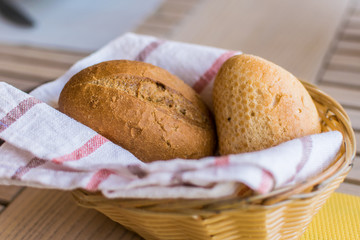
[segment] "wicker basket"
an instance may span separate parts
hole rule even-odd
[[[336,130],[341,131],[344,137],[344,142],[332,165],[319,175],[293,187],[280,189],[265,195],[258,195],[247,197],[230,197],[223,199],[190,200],[180,199],[163,199],[159,200],[139,199],[107,199],[98,193],[91,193],[81,190],[73,190],[73,195],[78,204],[84,207],[96,209],[131,230],[136,232],[146,239],[220,239],[296,239],[301,236],[313,217],[331,194],[344,179],[351,168],[355,153],[355,138],[349,119],[343,108],[333,99],[311,84],[303,82],[315,103],[322,120],[323,131]]]

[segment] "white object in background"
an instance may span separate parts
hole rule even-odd
[[[103,0],[99,1],[91,0],[63,0],[59,1],[55,0],[13,0],[13,2],[33,19],[35,24],[33,28],[24,28],[13,24],[0,15],[0,42],[14,44],[30,45],[53,48],[82,51],[92,51],[96,50],[114,38],[128,31],[132,31],[148,17],[152,13],[158,8],[163,0]]]

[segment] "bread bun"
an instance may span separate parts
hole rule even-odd
[[[196,159],[213,154],[216,141],[214,127],[209,111],[198,95],[180,79],[161,68],[147,63],[123,60],[114,60],[100,63],[82,70],[71,78],[62,91],[59,100],[59,110],[96,131],[113,142],[132,152],[136,157],[145,162],[178,158]]]
[[[304,87],[298,79],[288,72],[280,67],[262,58],[250,55],[243,54],[232,57],[225,62],[218,73],[214,83],[213,94],[214,110],[219,142],[219,150],[221,154],[230,154],[260,150],[277,145],[282,142],[307,135],[321,132],[319,117],[315,106],[310,96]]]

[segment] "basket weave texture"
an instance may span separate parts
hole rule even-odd
[[[233,196],[221,199],[198,199],[194,200],[184,199],[107,199],[99,193],[91,193],[81,190],[76,190],[72,192],[76,202],[81,206],[98,210],[117,222],[147,239],[181,240],[188,239],[211,239],[215,240],[256,239],[298,239],[303,233],[313,217],[331,194],[345,178],[351,168],[355,153],[355,139],[349,118],[339,103],[313,85],[302,82],[312,97],[315,103],[321,118],[323,131],[338,130],[343,134],[344,140],[342,147],[330,167],[317,176],[298,185],[277,190],[267,194],[247,197]]]

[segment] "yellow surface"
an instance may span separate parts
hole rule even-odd
[[[346,194],[339,193],[335,193],[331,195],[331,196],[323,207],[319,212],[314,218],[310,224],[308,228],[304,234],[301,238],[301,240],[314,240],[318,239],[325,240],[355,240],[360,239],[360,197],[355,196]]]

